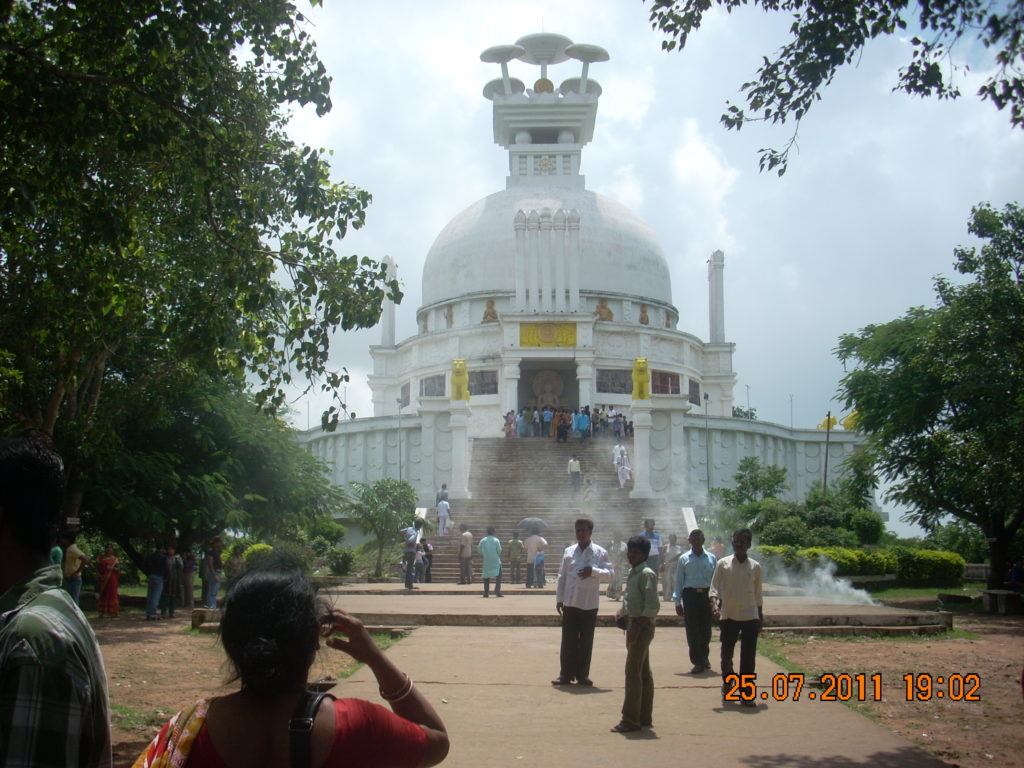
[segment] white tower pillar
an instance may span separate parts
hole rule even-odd
[[[385,299],[383,303],[381,318],[381,345],[387,347],[394,347],[396,343],[395,320],[396,311],[394,302],[389,299]],[[387,280],[394,280],[396,276],[396,266],[393,260],[390,256],[385,256],[382,261],[386,267]]]
[[[720,250],[715,250],[708,262],[709,298],[709,342],[714,343],[725,343],[724,316],[724,253]]]

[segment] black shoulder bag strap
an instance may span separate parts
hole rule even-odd
[[[311,768],[311,734],[317,711],[322,699],[328,695],[324,692],[305,691],[300,698],[289,724],[289,751],[291,768]]]

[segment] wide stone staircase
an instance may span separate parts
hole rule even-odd
[[[615,531],[625,538],[641,531],[644,517],[658,517],[665,509],[664,501],[656,499],[637,500],[628,498],[631,485],[620,491],[612,462],[613,441],[608,437],[559,443],[548,437],[537,438],[491,438],[474,440],[471,449],[470,490],[472,499],[451,500],[453,528],[448,537],[428,537],[434,546],[433,582],[458,582],[457,544],[460,524],[467,524],[474,537],[474,581],[479,579],[480,557],[476,552],[476,545],[492,525],[505,550],[513,532],[524,517],[539,517],[550,526],[540,532],[548,542],[546,571],[549,582],[556,572],[562,550],[574,541],[573,521],[582,514],[595,520],[594,541],[606,546]],[[591,502],[587,505],[584,492],[574,493],[567,469],[568,462],[574,453],[579,456],[584,482],[588,479],[592,482]],[[623,440],[629,454],[633,456],[632,440]],[[531,532],[518,528],[521,539]]]

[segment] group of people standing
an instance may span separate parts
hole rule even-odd
[[[594,523],[588,518],[579,518],[574,523],[576,543],[565,548],[559,569],[556,596],[556,610],[562,617],[559,675],[551,682],[556,688],[569,685],[592,686],[590,668],[601,581],[621,585],[625,574],[622,604],[616,616],[616,624],[626,632],[625,692],[620,721],[611,730],[622,734],[653,726],[654,683],[650,663],[650,649],[662,600],[659,594],[661,543],[652,520],[645,521],[645,530],[622,544],[615,536],[611,545],[616,557],[592,541]],[[738,530],[732,536],[733,554],[719,558],[704,548],[705,536],[698,528],[687,537],[691,548],[678,556],[674,565],[674,597],[677,615],[684,618],[693,675],[711,671],[709,651],[713,619],[720,621],[722,694],[725,701],[736,675],[733,659],[737,641],[740,645],[740,677],[755,674],[756,640],[763,624],[762,576],[760,565],[746,555],[753,539],[749,529]],[[623,553],[627,564],[616,571],[618,553]],[[742,706],[757,706],[752,698],[743,698]]]
[[[146,606],[146,618],[151,621],[175,617],[178,606],[190,612],[195,608],[195,577],[198,566],[201,583],[200,605],[205,608],[216,609],[219,589],[225,578],[237,578],[244,569],[243,547],[236,544],[226,564],[222,559],[223,541],[217,536],[208,544],[199,563],[191,547],[178,554],[173,545],[162,542],[155,543],[153,550],[144,560],[143,567],[147,583]]]
[[[632,422],[628,421],[623,413],[610,406],[605,409],[599,406],[591,410],[589,405],[577,409],[561,408],[546,405],[541,408],[537,407],[508,411],[502,419],[502,430],[507,438],[549,437],[561,442],[567,442],[570,436],[576,439],[586,439],[610,433],[617,439],[632,434]]]

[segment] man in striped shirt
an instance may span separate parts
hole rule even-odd
[[[82,613],[61,585],[61,567],[50,563],[49,553],[63,501],[64,475],[62,460],[39,439],[15,438],[0,442],[0,764],[8,768],[49,768],[110,766],[112,761],[106,677],[96,638]]]

